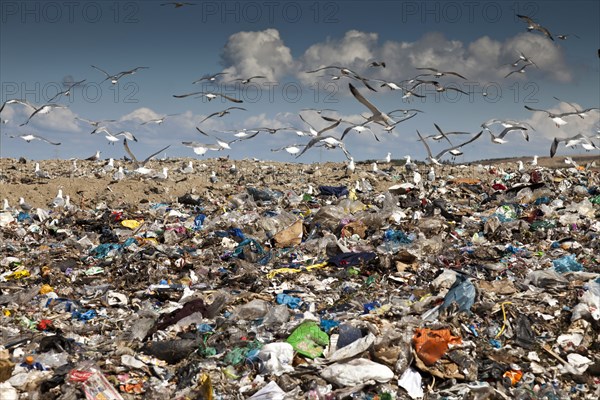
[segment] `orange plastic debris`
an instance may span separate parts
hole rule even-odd
[[[452,336],[451,332],[447,329],[435,330],[424,328],[417,328],[413,337],[413,341],[417,355],[424,362],[426,366],[431,366],[443,356],[448,350],[450,344],[454,345],[463,343],[461,337]]]
[[[510,381],[512,386],[515,386],[521,379],[524,373],[520,370],[507,370],[503,375],[503,377],[508,378]]]

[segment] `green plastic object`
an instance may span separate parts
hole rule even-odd
[[[292,345],[293,349],[300,354],[313,359],[322,355],[324,350],[324,346],[329,345],[329,338],[328,334],[321,330],[317,322],[313,321],[305,321],[294,330],[287,340],[288,343]]]

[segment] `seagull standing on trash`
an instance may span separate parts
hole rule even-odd
[[[59,207],[63,207],[65,204],[65,199],[63,198],[63,194],[62,189],[58,189],[58,191],[57,195],[50,204],[51,207],[55,208]]]
[[[193,168],[193,162],[191,161],[189,161],[188,165],[180,170],[183,174],[189,174],[193,173],[194,169]]]
[[[35,169],[34,173],[36,177],[41,178],[49,179],[50,177],[50,175],[45,171],[41,170],[39,163],[36,162],[35,165]]]
[[[534,155],[533,158],[533,160],[529,163],[533,166],[537,166],[538,164],[538,155]]]
[[[110,172],[114,170],[114,159],[112,158],[111,157],[106,165],[104,165],[103,170],[106,172]]]
[[[119,166],[117,171],[113,174],[113,181],[120,181],[120,180],[124,179],[125,176],[124,171],[122,166]]]
[[[355,169],[355,165],[354,158],[350,156],[350,160],[346,167],[346,176],[350,176],[354,173]]]
[[[433,166],[431,166],[427,176],[428,181],[430,182],[434,182],[435,180],[435,171]]]
[[[19,205],[22,210],[26,212],[31,210],[32,208],[32,206],[30,204],[26,203],[23,197],[20,197],[19,200]]]
[[[8,200],[6,198],[4,199],[3,200],[3,211],[11,211],[12,209],[9,204]]]

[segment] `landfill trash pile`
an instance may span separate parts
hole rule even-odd
[[[301,165],[245,160],[232,167],[230,159],[197,160],[196,172],[190,175],[176,169],[182,161],[152,162],[157,172],[167,165],[173,173],[157,179],[137,176],[125,168],[120,180],[101,172],[101,164],[83,162],[76,173],[54,161],[50,178],[31,178],[32,162],[3,159],[0,179],[6,201],[0,215],[0,399],[425,399],[596,399],[600,397],[600,177],[597,169],[570,166],[563,168],[532,167],[519,172],[514,165],[435,166],[418,165],[422,180],[400,165],[380,165],[387,175],[371,173],[370,165],[360,164],[351,175],[342,164]]]

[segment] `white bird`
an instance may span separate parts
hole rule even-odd
[[[562,118],[564,117],[572,115],[578,115],[581,113],[577,111],[574,112],[556,113],[545,110],[540,109],[536,109],[526,105],[524,106],[527,110],[546,113],[549,118],[551,118],[557,127],[560,127],[567,124],[567,122]],[[582,110],[582,112],[584,111],[588,111],[586,110]]]
[[[9,204],[8,200],[6,198],[4,199],[3,200],[3,211],[11,211],[12,209]]]
[[[73,159],[72,162],[71,174],[72,173],[73,173],[77,172],[79,168],[78,169],[77,163],[77,159]]]
[[[537,166],[538,164],[538,155],[534,155],[533,158],[533,160],[529,163],[533,166]]]
[[[212,75],[206,75],[191,83],[195,84],[202,81],[206,81],[213,82],[217,80],[220,76],[228,74],[225,72],[220,72]]]
[[[19,125],[22,126],[27,125],[29,122],[35,115],[40,114],[46,114],[56,108],[67,108],[66,106],[58,104],[50,103],[49,104],[45,104],[35,109],[33,113],[29,115],[28,119],[23,123]]]
[[[432,163],[438,165],[442,165],[439,161],[444,154],[453,150],[459,149],[464,146],[476,140],[483,134],[483,130],[473,137],[465,142],[461,144],[453,146],[449,148],[445,149],[440,152],[433,158],[431,151],[427,142],[421,135],[417,129],[417,133],[424,145],[428,154],[427,159]]]
[[[144,166],[149,161],[154,157],[164,151],[170,147],[170,145],[167,146],[159,150],[152,154],[142,161],[138,161],[134,154],[131,151],[128,145],[127,140],[128,139],[123,139],[123,144],[125,149],[127,153],[131,158],[139,169]]]
[[[494,143],[501,144],[507,143],[507,141],[503,138],[510,132],[519,130],[527,141],[529,141],[529,137],[526,131],[528,130],[526,127],[522,126],[514,126],[512,127],[508,127],[503,130],[500,134],[496,135],[495,135],[488,129],[489,134],[490,132],[492,142]]]
[[[246,78],[240,78],[232,80],[234,81],[238,81],[242,84],[246,84],[250,83],[253,79],[265,79],[268,77],[260,75],[255,75],[257,76],[253,76]]]
[[[163,167],[162,172],[160,172],[154,175],[153,178],[153,179],[162,180],[166,180],[168,177],[168,169],[167,167]]]
[[[415,170],[413,174],[413,181],[416,186],[420,186],[421,182],[422,182],[422,178],[421,174],[417,171]]]
[[[243,103],[243,100],[238,99],[219,93],[205,92],[199,91],[201,92],[195,92],[187,94],[179,95],[173,95],[173,97],[178,98],[184,98],[189,96],[198,95],[202,95],[198,97],[200,97],[204,96],[205,97],[210,101],[220,96],[221,97],[232,102],[239,103]]]
[[[103,166],[103,169],[105,172],[109,172],[113,171],[114,167],[114,159],[112,158],[110,158],[107,164]]]
[[[216,183],[218,180],[217,176],[215,171],[211,171],[211,174],[209,178],[211,183]]]
[[[106,122],[110,123],[112,122],[116,122],[116,120],[108,120],[94,121],[87,119],[79,117],[75,117],[75,119],[85,122],[86,122],[95,128],[96,128],[100,127],[102,123],[106,123]]]
[[[203,155],[209,150],[217,151],[221,149],[220,145],[214,144],[205,144],[197,142],[181,142],[184,146],[192,148],[195,154],[202,155]]]
[[[407,172],[410,172],[415,170],[415,164],[411,162],[411,157],[410,155],[406,155],[404,158],[406,159],[404,167]]]
[[[49,205],[54,208],[61,207],[62,207],[65,205],[65,201],[63,197],[63,194],[62,189],[58,189],[58,191],[57,195]]]
[[[355,171],[355,164],[353,156],[352,158],[351,156],[348,165],[347,163],[346,170],[346,176],[352,175]]]
[[[597,148],[594,143],[589,140],[589,138],[581,133],[574,136],[566,138],[559,138],[555,137],[551,146],[550,151],[550,157],[554,157],[560,142],[565,142],[565,147],[573,147],[577,145],[581,145],[587,150],[592,150]]]
[[[89,157],[84,160],[89,161],[96,161],[100,159],[100,155],[101,153],[100,151],[96,151],[95,155]]]
[[[391,162],[391,152],[388,152],[384,160],[384,162],[389,163]]]
[[[188,164],[184,169],[183,167],[180,171],[185,174],[189,174],[193,173],[194,169],[193,166],[193,162],[191,161],[190,160]]]
[[[35,165],[35,169],[34,173],[36,177],[41,178],[49,179],[50,177],[50,175],[45,171],[41,170],[39,163],[36,162]]]
[[[277,152],[283,150],[285,150],[288,154],[293,155],[295,155],[299,153],[304,145],[293,144],[293,145],[284,146],[284,147],[276,149],[271,149],[272,152]]]
[[[25,202],[24,198],[22,197],[20,197],[19,200],[19,205],[22,210],[26,212],[31,210],[32,208],[32,206]]]
[[[159,118],[153,119],[140,123],[140,125],[144,125],[152,123],[155,124],[159,125],[162,124],[167,117],[179,115],[180,114],[168,114],[164,116]]]
[[[374,122],[382,124],[388,126],[395,123],[387,114],[382,112],[378,109],[371,103],[349,82],[349,87],[351,92],[355,98],[372,112],[372,114],[367,120],[367,122]]]
[[[376,162],[373,162],[372,165],[372,171],[375,175],[376,174],[384,176],[391,176],[386,172],[381,170],[380,171]]]
[[[117,171],[113,174],[113,181],[119,181],[125,178],[125,174],[122,166],[119,166]]]
[[[434,182],[435,180],[435,171],[433,165],[432,167],[431,165],[430,170],[427,175],[427,178],[429,182]]]
[[[34,110],[35,112],[36,107],[30,103],[25,100],[14,99],[10,99],[2,103],[2,105],[0,107],[0,113],[1,113],[7,104],[17,104],[24,105]]]
[[[58,146],[56,145],[61,145],[61,143],[59,142],[53,142],[41,136],[34,134],[22,134],[24,135],[15,136],[11,135],[8,137],[12,138],[16,138],[14,137],[20,138],[24,140],[28,143],[29,143],[33,140],[37,140],[44,141],[52,145]]]
[[[116,134],[113,134],[108,131],[107,127],[102,126],[97,128],[93,131],[92,130],[91,134],[99,133],[103,132],[106,133],[105,137],[109,142],[109,143],[114,145],[114,143],[119,141],[120,139],[116,136],[122,136],[126,139],[135,141],[137,142],[138,141],[132,133],[127,131],[122,131]]]
[[[520,160],[517,161],[518,165],[518,171],[520,172],[524,172],[525,170],[525,168],[523,162]]]

